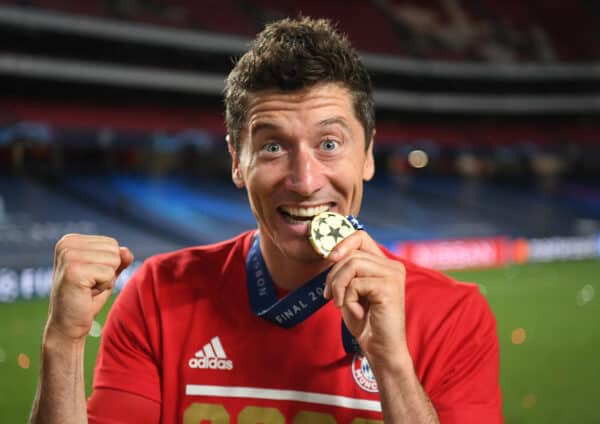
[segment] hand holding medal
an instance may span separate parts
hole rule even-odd
[[[325,212],[314,217],[311,223],[309,240],[316,252],[334,263],[326,279],[325,297],[330,298],[341,311],[344,322],[352,336],[356,339],[364,353],[372,360],[388,361],[399,353],[409,354],[406,343],[404,302],[405,290],[405,269],[402,263],[386,257],[375,241],[364,231],[355,231],[363,228],[353,216],[346,217],[333,212]],[[408,359],[401,355],[400,362]]]

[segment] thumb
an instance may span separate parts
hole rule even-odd
[[[117,278],[123,270],[130,266],[134,259],[134,256],[132,252],[126,247],[120,247],[120,253],[121,263],[117,269],[116,273]]]

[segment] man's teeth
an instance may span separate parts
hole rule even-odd
[[[329,210],[329,205],[321,205],[321,206],[302,208],[287,207],[283,207],[282,210],[289,215],[293,217],[302,218],[310,218],[319,214],[325,212]]]

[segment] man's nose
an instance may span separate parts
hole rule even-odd
[[[325,177],[324,173],[325,169],[324,165],[315,157],[313,152],[305,148],[300,148],[291,157],[288,176],[286,183],[288,189],[301,195],[307,197],[320,190],[323,186],[325,181]]]

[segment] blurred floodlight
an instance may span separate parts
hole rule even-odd
[[[411,151],[408,156],[408,161],[411,166],[418,169],[426,167],[429,161],[428,155],[425,151],[418,149]]]
[[[89,332],[89,336],[97,338],[98,336],[99,338],[102,332],[102,326],[98,321],[94,320],[91,327]]]
[[[467,152],[461,152],[458,156],[455,162],[456,169],[461,175],[469,177],[475,177],[483,175],[485,165],[482,159],[471,153]]]
[[[512,331],[511,340],[513,344],[518,345],[522,344],[525,342],[526,338],[526,330],[523,328],[518,328]]]
[[[593,286],[589,284],[587,284],[580,290],[579,290],[576,296],[576,302],[578,306],[583,306],[588,303],[592,301],[595,295],[595,291]]]
[[[523,408],[528,409],[534,407],[537,401],[535,394],[529,393],[524,396],[522,400],[522,406]]]
[[[30,360],[29,356],[23,353],[19,353],[17,361],[20,368],[27,369],[30,367]]]

